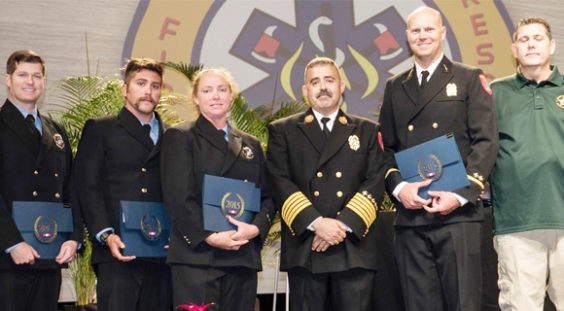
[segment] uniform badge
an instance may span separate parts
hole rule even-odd
[[[555,102],[557,106],[564,109],[564,95],[560,95],[556,98],[556,102]]]
[[[484,74],[480,74],[479,77],[481,84],[484,90],[490,95],[492,95],[492,91],[490,87],[490,85],[485,75]]]
[[[34,232],[35,236],[39,242],[47,244],[53,242],[57,236],[58,230],[58,225],[54,218],[49,216],[38,216],[34,223]]]
[[[356,151],[360,148],[360,144],[359,137],[356,135],[351,135],[350,137],[349,135],[348,141],[350,149]]]
[[[59,133],[57,133],[53,135],[53,138],[54,142],[59,149],[64,149],[65,145],[63,138]]]
[[[347,121],[346,117],[342,116],[341,115],[338,119],[339,122],[343,125],[347,125]]]
[[[310,114],[311,115],[307,115],[304,120],[305,123],[310,123],[314,120],[314,116]]]
[[[251,160],[254,158],[254,154],[251,148],[247,146],[246,146],[242,148],[242,152],[241,153],[244,158],[250,161]]]
[[[457,96],[457,87],[455,83],[448,83],[446,86],[446,95],[450,97]]]
[[[151,241],[155,241],[159,240],[162,232],[162,228],[161,224],[159,220],[156,216],[150,215],[145,215],[141,217],[140,224],[142,233],[146,240]]]

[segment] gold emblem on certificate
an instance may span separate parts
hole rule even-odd
[[[418,171],[419,175],[424,181],[429,179],[434,181],[438,180],[441,176],[442,172],[442,163],[436,155],[431,154],[426,158],[420,158],[418,165]]]
[[[230,216],[235,219],[240,217],[243,213],[245,209],[245,202],[242,196],[237,193],[227,192],[223,197],[221,203],[221,209],[224,216]]]
[[[145,215],[141,217],[140,224],[141,230],[146,240],[151,241],[155,241],[159,240],[162,232],[162,228],[161,224],[159,220],[156,216],[150,215]]]
[[[450,97],[457,96],[457,87],[455,83],[448,83],[446,86],[446,95]]]
[[[348,141],[350,149],[356,151],[360,148],[360,144],[359,137],[356,135],[351,135],[350,137],[349,135]]]
[[[34,223],[34,230],[35,236],[39,242],[44,243],[50,243],[54,241],[57,236],[58,230],[58,225],[54,218],[49,216],[38,216]]]

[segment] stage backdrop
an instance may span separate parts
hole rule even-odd
[[[5,61],[12,51],[18,49],[33,49],[46,58],[49,91],[42,108],[46,110],[58,109],[53,84],[62,77],[97,73],[102,75],[117,74],[127,58],[142,56],[151,57],[164,61],[199,63],[209,66],[222,66],[232,71],[246,99],[253,106],[301,99],[304,66],[313,56],[322,55],[334,58],[340,66],[342,76],[346,83],[345,102],[347,111],[376,119],[387,78],[410,67],[413,63],[405,37],[406,17],[414,9],[425,4],[442,12],[447,31],[444,53],[454,60],[481,67],[491,80],[514,72],[514,63],[510,51],[511,36],[514,23],[524,16],[539,15],[551,22],[556,43],[564,43],[564,8],[558,0],[541,1],[413,0],[391,1],[311,1],[289,0],[261,1],[211,1],[207,0],[189,1],[111,1],[55,0],[50,1],[0,1],[0,71],[5,73]],[[190,86],[182,76],[166,71],[165,87],[184,94]],[[564,47],[558,46],[552,63],[564,66]],[[1,87],[0,98],[6,98],[6,88]]]

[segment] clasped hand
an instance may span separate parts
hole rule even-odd
[[[312,251],[323,252],[331,246],[337,245],[343,241],[346,237],[348,227],[344,223],[337,219],[327,218],[323,217],[323,218],[318,219],[313,223],[313,227],[315,231],[314,237],[312,243]]]
[[[233,230],[225,231],[214,233],[208,236],[205,240],[211,246],[227,250],[239,250],[241,246],[247,244],[248,242],[259,234],[259,230],[257,226],[252,224],[248,224],[244,222],[239,221],[230,217],[228,217],[229,222],[237,227],[237,231]]]
[[[398,196],[401,203],[407,209],[424,209],[430,213],[439,213],[442,215],[446,215],[450,213],[460,206],[460,202],[452,192],[444,191],[428,191],[428,194],[433,198],[425,199],[421,198],[418,194],[419,189],[430,185],[433,180],[425,180],[425,181],[409,183],[403,187]]]

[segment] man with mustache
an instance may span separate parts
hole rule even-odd
[[[488,83],[481,69],[450,61],[442,52],[442,43],[446,36],[446,30],[439,12],[429,7],[422,7],[411,13],[407,20],[406,38],[414,55],[415,64],[412,68],[387,80],[380,116],[383,142],[387,158],[386,188],[391,197],[396,198],[396,234],[395,249],[406,310],[452,310],[477,311],[481,309],[481,223],[483,219],[483,209],[481,199],[485,183],[494,164],[498,147],[496,115]],[[429,185],[431,180],[409,183],[403,180],[394,158],[395,153],[449,133],[453,133],[468,176],[469,186],[449,191],[429,191],[430,199],[424,199],[418,195],[419,188]]]
[[[272,192],[282,216],[282,240],[281,269],[288,272],[290,288],[290,304],[293,311],[310,310],[374,310],[372,298],[374,279],[378,264],[374,223],[384,190],[383,153],[378,142],[378,127],[374,121],[347,114],[339,108],[345,85],[333,60],[325,57],[318,57],[308,63],[305,70],[305,83],[302,87],[303,94],[311,106],[310,110],[270,123],[267,157],[267,168]]]
[[[81,206],[93,246],[92,262],[98,279],[97,288],[98,310],[124,310],[156,310],[169,311],[171,304],[170,273],[164,258],[137,258],[133,256],[123,256],[121,250],[127,247],[122,241],[120,235],[120,200],[132,201],[163,202],[160,180],[160,147],[164,124],[154,110],[159,101],[161,92],[163,68],[156,60],[142,58],[129,60],[125,70],[125,80],[121,90],[125,100],[125,105],[117,115],[87,121],[84,127],[78,151],[73,179],[77,187]]]

